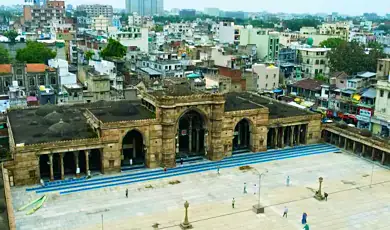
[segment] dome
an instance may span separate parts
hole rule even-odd
[[[42,106],[41,106],[36,110],[35,114],[39,116],[45,116],[55,110],[56,106],[50,104],[46,104]]]
[[[312,37],[308,37],[307,40],[307,45],[308,45],[312,46],[314,42],[314,39]]]
[[[60,120],[58,123],[54,124],[48,128],[48,134],[51,135],[59,137],[62,137],[67,136],[71,134],[73,130],[71,125],[65,122],[61,119]]]
[[[59,113],[55,111],[54,111],[50,113],[45,116],[44,119],[45,123],[51,125],[59,122],[62,118],[62,114]]]

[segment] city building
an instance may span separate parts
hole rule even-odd
[[[128,167],[131,158],[133,165],[142,165],[149,168],[157,168],[163,166],[168,168],[175,167],[177,158],[188,156],[204,157],[210,160],[217,161],[230,156],[237,150],[257,152],[292,146],[318,143],[321,138],[321,115],[292,107],[279,101],[249,93],[230,93],[226,94],[198,92],[189,90],[180,91],[189,87],[139,93],[141,100],[133,101],[101,102],[85,104],[85,106],[63,106],[60,113],[55,105],[42,106],[37,108],[12,110],[7,114],[11,153],[14,157],[10,161],[4,162],[4,167],[9,170],[15,186],[39,183],[40,179],[47,180],[63,180],[68,177],[80,177],[88,174],[92,171],[98,171],[104,174],[120,172],[122,167]],[[26,124],[20,127],[20,123]]]
[[[219,17],[220,15],[220,9],[218,8],[205,8],[204,11],[205,14],[211,16],[215,17]]]
[[[298,48],[298,53],[297,55],[301,56],[302,66],[302,70],[304,74],[304,77],[313,78],[319,74],[326,76],[330,75],[329,74],[330,69],[329,71],[328,63],[327,52],[330,51],[330,48]]]
[[[17,63],[13,64],[0,64],[0,94],[7,94],[10,86],[17,86],[20,90],[24,91],[26,96],[34,95],[38,95],[39,87],[42,86],[51,86],[55,89],[59,89],[61,84],[59,74],[57,70],[48,66],[44,64],[34,64]]]
[[[82,4],[84,5],[79,5],[77,8],[78,11],[82,11],[86,12],[88,17],[95,18],[93,17],[98,17],[101,15],[111,20],[113,16],[113,7],[110,5],[102,5],[98,4],[86,5]]]
[[[224,13],[224,17],[230,18],[241,19],[246,19],[248,18],[248,14],[247,12],[237,11],[225,11]]]
[[[117,40],[130,51],[135,51],[148,52],[149,50],[148,34],[148,30],[147,28],[137,27],[128,27],[125,31],[121,31],[110,33],[110,37]]]
[[[182,17],[195,17],[196,13],[196,10],[192,9],[182,9],[181,11],[180,9],[179,16]]]
[[[112,22],[112,26],[118,29],[119,30],[123,29],[122,28],[122,24],[120,20],[121,17],[117,15],[115,15],[114,17],[113,15]]]
[[[162,78],[171,77],[184,77],[184,71],[182,63],[178,58],[177,54],[165,53],[157,53],[155,54],[150,54],[150,57],[148,59],[140,60],[138,61],[137,65],[139,72],[143,72],[147,74],[145,75],[156,77],[164,77]]]
[[[42,34],[42,32],[49,32],[51,28],[52,23],[59,24],[65,24],[65,1],[50,1],[46,4],[41,6],[39,5],[25,5],[23,9],[23,19],[24,23],[23,26],[25,32],[31,32],[35,33],[39,30]]]
[[[233,23],[235,22],[220,22],[219,25],[219,42],[223,44],[223,43],[234,44],[239,44],[240,42],[240,30],[242,27],[243,26],[238,26]]]
[[[314,27],[301,27],[300,32],[300,34],[311,35],[313,35],[317,34],[317,29]]]
[[[106,32],[111,24],[111,23],[110,19],[102,15],[100,15],[100,16],[92,18],[92,24],[91,26],[93,30],[98,31],[104,31]]]
[[[379,80],[376,85],[376,96],[375,109],[374,114],[371,119],[372,125],[372,132],[383,137],[389,137],[390,135],[390,83],[390,79],[386,79],[388,80]]]
[[[126,9],[127,13],[131,14],[135,12],[139,14],[137,15],[143,16],[147,16],[162,15],[163,13],[163,9],[164,5],[163,0],[126,0]]]
[[[246,89],[252,91],[262,92],[274,90],[274,89],[278,88],[279,82],[279,68],[274,66],[275,65],[257,64],[253,64],[251,69],[246,69],[244,74],[243,76],[246,80]]]
[[[349,36],[350,30],[350,23],[348,22],[336,22],[334,23],[324,23],[319,27],[320,34],[325,35],[336,35],[345,40],[348,40],[350,35]]]
[[[131,26],[140,26],[138,27],[142,26],[143,22],[143,20],[142,16],[140,16],[137,12],[133,12],[132,15],[128,16],[128,25]]]
[[[388,59],[378,59],[377,69],[376,76],[378,80],[381,80],[390,79],[390,58],[386,58]]]
[[[274,62],[278,61],[279,53],[280,33],[278,32],[254,28],[250,26],[245,27],[247,28],[242,28],[239,30],[240,36],[240,40],[239,38],[240,45],[245,45],[252,44],[256,45],[256,52],[257,58],[261,60]]]

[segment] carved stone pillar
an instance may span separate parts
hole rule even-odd
[[[89,174],[89,156],[90,152],[89,151],[91,150],[84,150],[85,154],[86,169],[86,173],[89,177],[90,172]]]
[[[196,129],[196,151],[198,154],[200,147],[199,139],[200,135],[199,136],[200,130],[198,129]]]
[[[376,148],[372,147],[372,151],[371,160],[374,160],[375,158],[375,149]]]
[[[356,141],[353,141],[353,153],[356,153]]]
[[[301,125],[298,125],[297,127],[298,131],[297,134],[298,132],[297,139],[296,138],[297,141],[297,145],[300,145],[300,141],[301,131]]]
[[[344,149],[347,150],[348,144],[348,140],[345,136],[344,141]]]
[[[281,130],[281,136],[280,147],[283,148],[285,147],[284,144],[285,128],[285,127],[282,127]]]
[[[278,148],[278,144],[279,134],[279,130],[278,129],[280,128],[277,127],[275,128],[273,129],[275,129],[274,144],[274,148]]]
[[[381,163],[383,166],[385,162],[385,156],[386,158],[385,153],[386,152],[382,152],[382,156]]]
[[[79,157],[79,153],[77,150],[75,153],[74,151],[74,156],[76,167],[76,177],[79,178],[80,176],[79,160],[78,155]]]
[[[189,147],[189,152],[192,152],[192,117],[189,117],[189,130],[188,134],[189,138],[189,145],[188,149]]]
[[[61,180],[62,180],[66,179],[64,177],[64,163],[63,159],[65,155],[65,153],[60,153],[60,160],[61,174]]]
[[[49,154],[48,156],[49,156],[50,172],[50,181],[54,181],[54,177],[53,166],[53,154]]]
[[[290,129],[290,136],[289,140],[290,142],[290,146],[293,147],[294,145],[294,134],[295,126],[291,126]]]

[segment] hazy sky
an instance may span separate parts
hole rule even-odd
[[[336,12],[353,15],[359,15],[365,12],[374,12],[383,15],[390,12],[390,0],[308,0],[164,0],[165,9],[178,8],[192,8],[202,10],[206,7],[215,7],[223,10],[227,10],[255,12],[265,11],[274,12],[301,13],[327,13]],[[109,4],[116,8],[125,8],[125,0],[65,0],[67,4],[88,4],[92,3]],[[5,4],[13,4],[22,3],[24,0],[13,0],[15,1],[0,0],[0,5]]]

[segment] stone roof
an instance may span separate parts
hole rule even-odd
[[[315,91],[321,90],[321,85],[325,84],[324,83],[324,82],[312,79],[303,79],[303,80],[296,82],[293,84],[291,86],[304,89]]]

